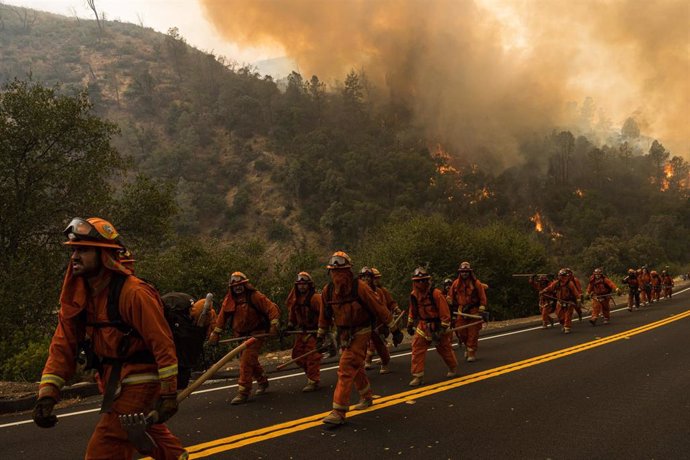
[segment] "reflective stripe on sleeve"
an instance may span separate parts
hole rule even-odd
[[[165,379],[174,376],[178,374],[178,366],[179,365],[176,364],[162,368],[159,369],[158,374],[159,378],[161,379]]]
[[[62,388],[65,383],[64,379],[54,374],[43,374],[41,378],[40,384],[50,384],[55,386],[58,390]]]

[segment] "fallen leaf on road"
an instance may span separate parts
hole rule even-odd
[[[413,400],[406,401],[406,404],[410,404],[411,405],[416,404],[416,401],[414,400]]]

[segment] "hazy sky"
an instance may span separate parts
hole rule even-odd
[[[171,27],[178,27],[182,35],[192,45],[203,50],[211,51],[243,63],[250,63],[264,59],[282,56],[283,52],[280,47],[252,47],[245,45],[240,48],[220,36],[204,16],[201,8],[197,0],[96,0],[97,9],[104,12],[107,20],[118,20],[137,24],[141,21],[145,26],[164,33]],[[68,16],[76,14],[81,17],[93,19],[94,17],[85,0],[0,0],[0,4],[17,5]]]

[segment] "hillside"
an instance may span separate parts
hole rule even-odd
[[[122,134],[115,139],[115,146],[134,161],[131,172],[139,171],[174,182],[180,212],[176,220],[176,230],[181,233],[201,232],[223,238],[250,234],[265,238],[279,220],[297,240],[313,240],[315,233],[306,231],[297,219],[299,205],[287,199],[273,181],[261,174],[270,164],[278,167],[285,162],[283,154],[271,150],[264,136],[250,132],[256,120],[246,110],[247,97],[258,96],[269,102],[279,91],[270,79],[262,79],[250,69],[242,68],[219,57],[191,48],[172,28],[168,36],[136,25],[110,21],[103,21],[103,29],[99,30],[95,21],[71,18],[0,4],[0,82],[29,78],[47,85],[61,84],[64,92],[75,92],[87,88],[96,113],[118,124]],[[241,203],[233,207],[239,192]],[[239,208],[251,210],[244,216]]]

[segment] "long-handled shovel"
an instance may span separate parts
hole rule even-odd
[[[248,339],[253,338],[255,339],[269,337],[273,337],[274,335],[275,334],[267,333],[260,333],[262,334],[248,335],[250,336],[237,337],[220,340],[218,343],[221,344],[229,343],[248,340]]]
[[[127,433],[129,441],[141,452],[145,454],[151,454],[156,446],[154,441],[146,431],[149,426],[156,423],[158,419],[158,411],[152,410],[147,416],[143,413],[123,414],[118,417],[123,428]],[[176,400],[179,404],[210,378],[223,366],[233,358],[255,342],[257,338],[251,337],[229,352],[185,389],[177,394]]]

